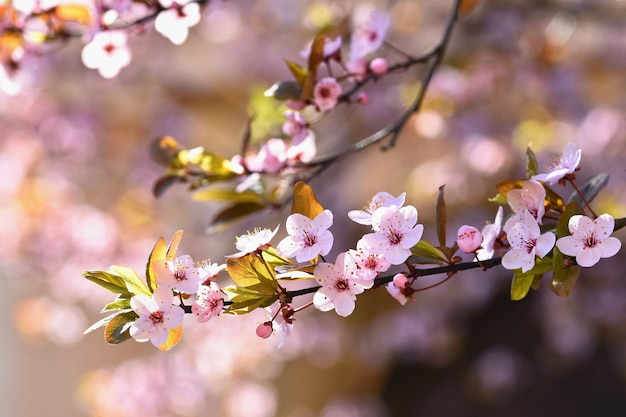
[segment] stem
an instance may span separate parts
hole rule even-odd
[[[422,276],[427,276],[445,273],[448,274],[452,273],[453,274],[460,271],[478,268],[488,269],[501,264],[501,258],[497,257],[489,260],[459,263],[426,269],[416,269],[407,276],[409,278],[414,278]],[[287,294],[292,297],[300,296],[316,292],[322,286],[316,286],[297,290],[287,291]],[[387,276],[379,277],[374,280],[373,288],[376,288],[393,281],[394,274]],[[451,278],[447,277],[444,281],[440,282],[435,285],[439,285]],[[418,290],[421,291],[425,290],[431,287],[428,287]]]
[[[566,178],[570,183],[574,189],[586,206],[589,211],[593,215],[594,219],[598,217],[597,215],[592,208],[590,204],[587,200],[584,195],[580,190],[572,179],[566,177]]]

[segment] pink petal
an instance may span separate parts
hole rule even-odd
[[[584,247],[576,256],[576,260],[578,264],[583,267],[590,267],[596,264],[600,260],[601,256],[601,250],[597,247]]]
[[[600,249],[602,258],[606,258],[614,256],[620,250],[622,245],[620,240],[614,237],[610,237],[607,239],[603,240],[596,245]]]
[[[582,250],[583,246],[581,241],[572,236],[564,236],[566,237],[559,238],[556,243],[557,248],[564,254],[570,256],[575,256]]]

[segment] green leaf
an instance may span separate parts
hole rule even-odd
[[[118,296],[113,302],[109,303],[103,308],[102,312],[116,310],[130,310],[131,308],[130,302],[130,298],[123,296]]]
[[[119,276],[124,282],[129,292],[134,295],[144,295],[151,296],[152,293],[145,283],[141,279],[137,273],[131,268],[122,266],[117,266],[115,265],[108,268],[108,272],[115,275]]]
[[[436,208],[436,217],[437,233],[440,246],[446,247],[446,237],[447,215],[446,206],[444,196],[444,189],[445,185],[441,185],[439,189]]]
[[[229,189],[210,189],[197,192],[193,194],[193,199],[199,201],[213,200],[214,201],[227,201],[235,203],[261,203],[262,196],[255,192],[248,190],[241,192]]]
[[[590,204],[600,191],[607,185],[610,178],[608,174],[604,173],[600,173],[588,180],[583,186],[579,187],[580,191],[587,201]],[[580,195],[576,191],[569,197],[568,202],[576,202],[581,205],[584,203]]]
[[[538,164],[535,154],[530,147],[527,147],[526,153],[528,158],[528,160],[527,164],[526,171],[527,178],[531,178],[532,176],[537,175],[539,171]]]
[[[447,263],[447,259],[444,253],[425,240],[420,240],[415,246],[411,248],[411,252],[414,257],[417,257],[417,259],[412,259],[411,262],[421,264],[438,264]]]
[[[121,294],[128,294],[128,290],[124,281],[121,277],[104,271],[87,271],[82,274],[85,278],[106,289],[114,293]]]
[[[252,290],[265,295],[275,295],[278,291],[278,284],[274,272],[262,258],[254,253],[251,253],[239,258],[228,258],[226,264],[226,268],[233,281],[238,287]]]
[[[497,204],[505,206],[508,205],[508,201],[506,197],[503,195],[499,193],[496,196],[489,198],[488,199],[489,202],[497,203]]]
[[[583,209],[576,201],[568,203],[563,212],[559,218],[557,222],[557,228],[556,230],[557,238],[559,238],[570,235],[569,228],[569,220],[572,216],[576,215],[585,214]]]
[[[128,312],[123,312],[114,316],[106,325],[104,333],[105,341],[110,344],[119,344],[131,338],[129,330],[131,325],[139,316],[133,311]]]
[[[570,266],[554,273],[549,285],[550,288],[557,296],[566,297],[570,295],[575,285],[580,274],[580,266]]]
[[[511,287],[511,299],[516,301],[524,298],[527,294],[533,285],[538,286],[538,281],[542,275],[553,270],[554,269],[552,257],[545,257],[537,260],[535,266],[530,270],[524,273],[520,269],[516,270]]]
[[[313,219],[324,210],[323,206],[318,201],[313,190],[309,185],[302,181],[299,181],[295,184],[294,189],[293,200],[291,214],[298,213],[312,219]]]
[[[515,272],[512,282],[511,289],[511,300],[517,301],[523,299],[528,293],[533,283],[535,278],[535,274],[523,273],[520,270]]]
[[[274,303],[278,298],[277,294],[268,295],[246,288],[234,286],[228,286],[221,289],[230,299],[232,303],[225,310],[226,313],[235,314],[246,314],[257,308],[267,307]]]
[[[209,233],[215,233],[224,230],[234,223],[251,214],[259,211],[267,207],[263,204],[255,203],[238,203],[231,205],[219,212],[209,225],[208,229]]]
[[[273,247],[269,247],[268,249],[262,251],[261,255],[263,259],[270,268],[275,269],[282,266],[290,266],[294,264],[288,259],[281,256],[277,250]]]

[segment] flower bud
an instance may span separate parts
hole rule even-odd
[[[393,279],[393,285],[397,287],[398,288],[402,289],[406,288],[409,284],[408,278],[403,274],[396,274]]]
[[[357,103],[362,104],[366,104],[369,102],[369,98],[368,94],[364,92],[360,92],[357,97]]]
[[[265,339],[269,338],[272,334],[273,330],[272,323],[271,321],[268,321],[261,323],[257,326],[256,331],[256,335],[264,339]]]
[[[387,73],[388,69],[388,63],[386,59],[382,58],[374,58],[370,63],[369,67],[371,71],[375,74],[379,75],[383,75]]]
[[[459,249],[466,253],[474,253],[481,246],[483,237],[480,231],[476,228],[472,226],[464,225],[459,228],[457,235],[458,236],[457,243]]]

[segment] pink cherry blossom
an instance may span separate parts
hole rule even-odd
[[[423,225],[417,224],[418,214],[416,208],[412,206],[408,206],[400,208],[396,206],[378,208],[372,218],[372,225],[375,233],[366,234],[362,238],[372,253],[381,254],[393,265],[398,265],[404,263],[411,253],[410,249],[420,240],[423,232]]]
[[[360,58],[358,59],[351,60],[346,63],[346,66],[353,79],[358,82],[364,80],[367,75],[368,71],[368,63],[366,59]]]
[[[350,60],[362,58],[371,53],[379,49],[383,42],[391,22],[390,16],[386,13],[378,10],[372,10],[367,15],[363,21],[358,23],[356,28],[351,35],[350,52]]]
[[[155,269],[156,281],[158,285],[171,288],[187,294],[196,294],[200,286],[206,275],[201,275],[200,271],[194,264],[192,257],[188,255],[183,255],[171,260],[164,260],[155,264]]]
[[[360,210],[352,210],[348,212],[348,217],[355,222],[364,225],[372,225],[372,217],[375,211],[379,208],[393,206],[402,207],[405,201],[406,193],[401,193],[398,197],[394,197],[390,194],[386,192],[379,192],[372,197],[372,198],[365,207]]]
[[[97,33],[91,41],[83,47],[81,55],[83,64],[88,68],[97,70],[102,77],[111,79],[116,76],[122,68],[126,67],[131,62],[131,53],[127,46],[127,33],[121,30],[110,30]]]
[[[335,78],[329,77],[324,77],[318,81],[315,85],[313,93],[313,100],[315,105],[322,111],[331,110],[337,106],[338,99],[342,92],[342,88]]]
[[[321,286],[314,295],[313,302],[315,307],[322,311],[329,311],[334,309],[338,315],[345,317],[349,315],[354,311],[355,305],[356,295],[362,293],[367,289],[372,287],[374,282],[373,277],[360,273],[357,263],[349,253],[344,252],[337,257],[335,264],[325,263],[321,263],[316,266],[314,270],[314,275],[316,280]]]
[[[256,252],[259,250],[267,249],[270,245],[268,244],[278,231],[279,225],[272,231],[266,228],[257,228],[252,232],[236,237],[236,248],[240,251],[227,257],[238,258],[250,253]]]
[[[568,226],[571,236],[567,236],[559,238],[556,243],[557,247],[563,254],[576,257],[576,262],[581,266],[586,267],[590,267],[594,265],[602,258],[606,258],[614,256],[621,249],[621,243],[619,239],[610,236],[614,229],[614,218],[606,213],[593,220],[587,216],[579,215],[572,216],[569,220]]]
[[[267,321],[262,323],[261,323],[257,326],[256,331],[256,335],[260,337],[261,338],[266,339],[270,337],[272,335],[273,331],[272,323],[271,321]]]
[[[542,184],[534,180],[525,180],[523,184],[522,188],[512,189],[506,193],[506,197],[510,206],[515,214],[507,220],[504,226],[504,230],[506,231],[515,224],[523,221],[524,212],[529,211],[535,218],[539,224],[542,224],[542,219],[545,213],[545,208],[544,204],[546,192]]]
[[[200,262],[198,266],[198,272],[203,280],[202,285],[208,285],[209,282],[215,280],[220,272],[226,268],[226,264],[211,263],[210,260],[206,260]]]
[[[200,22],[200,7],[198,3],[194,1],[186,0],[180,2],[171,0],[160,0],[161,5],[167,9],[160,12],[157,16],[154,22],[156,31],[169,39],[174,45],[180,45],[184,43],[188,36],[189,28]]]
[[[387,259],[385,259],[384,255],[372,253],[364,241],[361,238],[357,243],[357,248],[349,251],[359,267],[361,269],[365,271],[371,271],[373,277],[377,277],[378,273],[387,271],[391,265]]]
[[[541,235],[538,223],[534,217],[530,212],[524,211],[523,221],[515,224],[507,231],[507,235],[511,248],[502,258],[502,266],[507,269],[513,270],[521,268],[523,273],[532,269],[535,264],[536,256],[542,258],[550,252],[555,244],[556,236],[550,232]]]
[[[288,164],[294,165],[298,163],[306,163],[311,161],[317,153],[317,149],[315,135],[312,130],[306,129],[306,136],[301,136],[292,139],[292,143],[290,147],[288,147],[286,155]]]
[[[209,285],[201,285],[197,293],[197,297],[195,301],[192,305],[192,313],[196,315],[198,322],[206,322],[212,318],[220,315],[224,306],[224,296],[218,284],[214,282],[210,282]]]
[[[278,348],[281,348],[290,336],[293,328],[294,319],[292,317],[294,313],[294,309],[288,304],[283,305],[278,301],[266,309],[268,322],[270,322],[272,326],[272,333],[279,337]]]
[[[532,176],[533,180],[543,181],[549,184],[554,184],[566,176],[574,173],[579,166],[581,161],[582,151],[574,143],[568,143],[565,147],[563,152],[559,159],[555,160],[553,164],[547,167],[545,173],[539,174]]]
[[[301,112],[291,110],[287,110],[284,115],[284,116],[287,121],[283,124],[282,129],[283,133],[293,139],[296,138],[302,138],[308,134],[308,125],[304,117]]]
[[[327,230],[333,223],[333,214],[328,210],[324,210],[313,219],[311,219],[299,213],[294,213],[287,218],[286,227],[289,236],[283,239],[277,246],[277,250],[284,256],[288,258],[295,257],[298,262],[306,262],[315,258],[319,255],[327,255],[332,247],[333,243],[333,236],[331,232]]]
[[[398,301],[401,305],[405,305],[409,299],[413,299],[411,295],[412,295],[414,291],[411,287],[410,283],[406,275],[402,274],[396,274],[394,277],[392,282],[389,282],[385,288],[390,295]]]
[[[481,233],[483,237],[481,248],[476,251],[476,258],[479,260],[485,260],[492,259],[495,253],[496,247],[495,247],[499,237],[502,232],[503,212],[502,206],[499,206],[494,222],[495,223],[488,224],[484,227]]]
[[[457,245],[463,252],[468,253],[473,253],[480,247],[482,243],[483,237],[481,233],[476,227],[466,225],[462,225],[459,229],[457,233]]]
[[[179,306],[172,304],[172,293],[170,288],[166,287],[159,287],[151,297],[144,295],[139,295],[132,297],[130,301],[131,307],[139,317],[130,327],[130,335],[139,342],[144,342],[149,340],[154,346],[158,346],[164,343],[167,339],[170,329],[178,327],[182,323],[184,316],[184,310]]]

